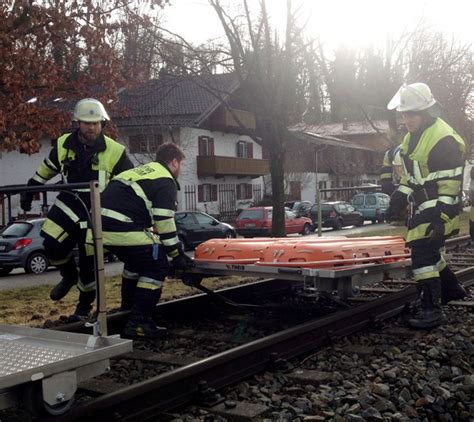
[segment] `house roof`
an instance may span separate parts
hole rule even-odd
[[[199,127],[204,120],[239,86],[238,80],[234,73],[220,74],[196,76],[178,76],[168,75],[155,79],[150,80],[132,89],[126,90],[119,94],[119,106],[122,111],[113,116],[115,122],[119,127],[130,126],[184,126]]]
[[[353,122],[348,121],[336,123],[315,125],[309,125],[302,123],[297,126],[304,128],[303,130],[323,136],[344,136],[359,135],[376,134],[377,132],[371,124],[366,120]],[[384,120],[373,120],[372,123],[379,131],[384,133],[388,131],[389,129],[388,121]]]
[[[297,139],[318,145],[324,145],[331,146],[354,149],[361,150],[372,151],[372,149],[367,147],[362,146],[333,136],[323,135],[311,131],[312,126],[309,127],[305,125],[295,125],[297,126],[290,127],[289,130]]]

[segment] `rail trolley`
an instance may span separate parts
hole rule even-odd
[[[358,238],[347,238],[340,236],[328,238],[310,238],[306,237],[294,238],[228,239],[214,239],[206,241],[196,248],[195,255],[196,267],[191,270],[196,278],[202,277],[240,275],[291,280],[303,282],[302,295],[312,296],[337,292],[338,298],[345,299],[353,295],[357,288],[389,279],[407,278],[411,276],[411,266],[410,251],[405,245],[405,241],[402,237],[386,236]]]
[[[97,318],[95,322],[88,324],[94,331],[90,335],[10,325],[0,325],[0,409],[5,409],[21,402],[33,413],[38,414],[60,415],[68,411],[73,402],[78,383],[106,372],[110,366],[109,358],[132,351],[132,341],[113,336],[107,336],[107,332],[102,235],[101,234],[100,201],[98,181],[88,183],[62,184],[29,187],[21,186],[8,186],[0,187],[0,194],[7,196],[9,217],[11,221],[11,196],[20,192],[71,191],[78,189],[90,188],[92,208],[91,219],[96,249],[95,266],[97,289]]]

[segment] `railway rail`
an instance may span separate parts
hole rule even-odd
[[[217,391],[265,370],[281,367],[290,359],[310,352],[336,339],[379,324],[383,321],[399,314],[416,299],[417,293],[413,281],[400,279],[361,289],[361,295],[349,300],[354,306],[343,308],[344,304],[332,301],[315,304],[298,303],[299,312],[285,300],[290,290],[295,289],[295,281],[268,279],[219,291],[221,303],[215,303],[216,297],[203,294],[160,304],[157,308],[157,316],[162,320],[166,320],[170,329],[170,339],[156,343],[149,341],[136,341],[134,352],[116,359],[109,374],[79,385],[77,403],[66,414],[53,417],[43,417],[44,420],[86,420],[92,415],[97,419],[102,417],[118,421],[147,420],[190,403],[197,403],[208,407],[221,405],[223,399]],[[465,286],[474,286],[474,251],[468,236],[451,239],[447,244],[447,258]],[[120,332],[126,313],[117,313],[108,316],[109,332]],[[55,327],[60,330],[82,332],[88,329],[81,322]],[[239,307],[234,304],[245,302],[262,307]],[[139,382],[129,385],[131,378]],[[325,315],[329,307],[332,313]],[[135,379],[130,373],[137,373]]]

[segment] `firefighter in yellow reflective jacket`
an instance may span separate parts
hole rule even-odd
[[[463,140],[445,121],[438,117],[440,109],[427,85],[423,83],[416,83],[409,85],[403,85],[388,104],[388,110],[395,109],[400,112],[408,132],[401,145],[401,155],[404,171],[398,190],[392,196],[390,206],[386,214],[388,220],[399,213],[409,202],[411,212],[408,221],[407,243],[412,249],[412,268],[415,280],[419,283],[419,289],[421,297],[421,311],[407,323],[414,328],[432,328],[445,322],[446,318],[441,308],[441,304],[465,296],[465,292],[441,255],[440,249],[444,246],[446,237],[459,233],[459,220],[461,189],[463,174],[465,145]]]
[[[399,183],[400,177],[394,169],[393,163],[395,159],[399,152],[401,144],[386,151],[384,157],[381,171],[380,175],[381,187],[382,192],[390,196],[394,191],[396,187],[395,185]]]
[[[124,336],[130,338],[140,337],[159,338],[166,332],[165,328],[156,326],[152,318],[161,294],[163,282],[169,271],[168,258],[172,258],[174,267],[184,271],[193,265],[193,260],[185,254],[178,239],[174,217],[175,213],[178,187],[177,178],[180,174],[181,164],[185,157],[179,147],[172,143],[165,143],[158,148],[155,161],[124,172],[115,177],[101,196],[103,239],[104,246],[118,257],[124,264],[122,283],[122,310],[132,310],[123,332]]]
[[[469,219],[470,233],[471,239],[474,240],[474,203],[471,203],[470,215]],[[474,198],[474,167],[471,168],[470,177],[470,194],[471,202]]]
[[[103,105],[96,99],[87,98],[79,101],[75,106],[73,120],[78,122],[78,128],[71,133],[67,133],[58,138],[57,143],[29,181],[27,185],[42,185],[59,173],[64,183],[77,183],[98,180],[102,190],[111,177],[134,166],[126,154],[124,146],[103,134],[102,130],[109,117]],[[59,268],[62,278],[59,284],[52,289],[50,296],[52,300],[61,300],[76,283],[81,294],[73,317],[79,318],[87,317],[91,309],[95,296],[94,266],[92,258],[86,256],[84,245],[90,206],[90,196],[89,189],[73,191],[74,194],[63,192],[59,194],[42,227],[41,235],[44,239],[45,250],[51,263]],[[32,194],[22,194],[21,205],[25,211],[31,210]],[[78,245],[80,280],[72,251]]]

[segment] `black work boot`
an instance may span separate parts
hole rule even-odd
[[[447,266],[440,272],[441,284],[441,304],[444,305],[453,300],[459,300],[465,298],[467,295],[467,293],[463,286],[460,284],[456,276],[450,268]]]
[[[63,279],[50,291],[50,298],[54,301],[58,301],[66,296],[72,287],[76,285],[78,281],[78,272],[74,258],[72,258],[63,265],[59,266],[60,273]]]
[[[137,288],[131,313],[122,332],[122,337],[131,339],[142,338],[156,339],[161,338],[166,335],[167,331],[166,327],[160,327],[156,325],[152,317],[154,314],[155,308],[161,295],[161,289],[152,290]]]
[[[413,328],[422,329],[430,329],[446,323],[447,321],[446,317],[441,308],[441,280],[438,278],[432,278],[421,282],[422,293],[421,302],[421,309],[413,318],[408,321],[408,325]]]
[[[119,309],[121,311],[130,311],[133,307],[135,292],[136,292],[138,280],[134,279],[127,278],[122,276],[121,293],[121,305]]]
[[[72,321],[77,321],[84,320],[89,318],[93,303],[96,295],[95,291],[90,291],[88,292],[80,292],[78,305],[76,307],[74,314],[68,318]]]

